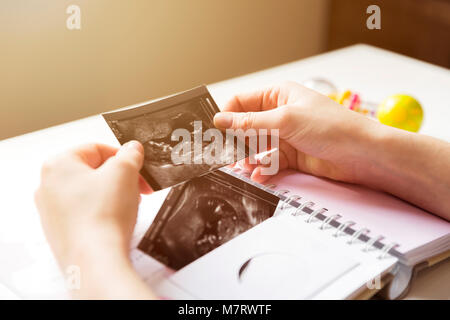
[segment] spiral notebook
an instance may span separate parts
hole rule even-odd
[[[287,170],[274,177],[264,186],[250,181],[243,170],[222,168],[222,172],[239,179],[250,186],[277,196],[280,200],[273,216],[244,231],[192,261],[188,261],[177,271],[167,269],[158,281],[153,281],[153,286],[161,295],[172,298],[183,297],[206,299],[256,299],[335,299],[369,297],[384,287],[387,279],[396,284],[384,288],[387,298],[395,298],[405,291],[411,277],[410,273],[416,263],[441,254],[441,259],[448,256],[450,228],[449,223],[387,194],[355,186],[334,182]],[[416,228],[419,221],[424,232],[418,232]],[[196,194],[192,194],[189,200],[194,201]],[[392,233],[393,225],[399,229]]]
[[[342,219],[353,221],[352,225],[357,229],[366,227],[370,237],[378,236],[383,237],[383,242],[394,241],[399,245],[393,252],[407,265],[413,265],[450,248],[450,223],[445,220],[386,193],[355,185],[327,180],[290,170],[286,170],[271,178],[267,183],[277,185],[276,189],[283,188],[299,194],[308,199],[313,199],[318,205],[325,206],[330,212],[342,215]]]
[[[356,186],[335,182],[288,170],[279,173],[263,186],[250,181],[245,173],[221,169],[223,173],[242,180],[242,185],[249,185],[248,191],[261,190],[283,200],[278,203],[271,217],[269,210],[256,224],[237,235],[176,271],[137,248],[155,221],[155,216],[164,206],[172,189],[166,189],[143,197],[131,246],[130,256],[134,266],[142,278],[160,297],[185,299],[202,298],[302,298],[319,299],[368,298],[382,289],[388,298],[397,298],[405,291],[412,276],[415,265],[428,266],[449,256],[449,223],[389,195]],[[33,258],[33,263],[11,273],[6,265],[0,281],[5,287],[3,291],[0,287],[0,295],[16,295],[21,298],[68,298],[64,275],[58,267],[36,220],[36,243],[26,248]],[[18,246],[11,246],[11,252],[18,253]],[[191,193],[190,201],[201,194]],[[245,200],[247,207],[252,203]]]

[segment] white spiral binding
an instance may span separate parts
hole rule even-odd
[[[365,247],[362,250],[366,252],[367,252],[374,249],[374,248],[377,249],[374,246],[375,243],[380,241],[384,239],[385,237],[381,235],[380,235],[376,237],[373,237],[367,242]]]
[[[277,196],[284,195],[290,192],[291,191],[284,189],[280,189],[282,190],[275,191],[274,194],[275,195]]]
[[[293,216],[297,216],[307,214],[302,210],[306,207],[310,207],[315,205],[315,203],[311,201],[306,201],[308,202],[305,202],[298,207],[297,208],[292,214]]]
[[[382,246],[384,247],[380,250],[382,251],[380,255],[379,254],[378,259],[383,259],[387,256],[389,251],[399,246],[397,243],[392,242],[392,243]]]
[[[347,221],[345,222],[340,224],[340,226],[338,227],[333,235],[334,237],[338,237],[346,234],[344,230],[356,224],[355,222],[351,221]]]
[[[324,220],[319,228],[319,229],[324,230],[329,227],[331,227],[330,224],[333,220],[337,220],[342,217],[340,214],[334,214],[329,216]]]
[[[273,188],[277,187],[276,186],[275,184],[269,184],[264,186],[264,190],[269,191]]]
[[[314,220],[318,214],[321,214],[329,210],[325,208],[319,208],[321,209],[316,209],[316,210],[312,212],[306,220],[307,223],[310,223],[316,220]]]
[[[351,245],[352,244],[356,242],[359,238],[359,236],[365,234],[365,235],[369,233],[370,231],[370,230],[366,228],[362,228],[353,233],[350,240],[347,243]]]
[[[300,196],[296,195],[291,195],[283,200],[281,207],[282,210],[288,207],[293,207],[297,209],[290,215],[295,216],[305,215],[308,214],[302,210],[306,207],[312,207],[316,204],[311,201],[304,201],[301,203],[298,200],[304,199]],[[387,257],[390,250],[399,247],[397,243],[386,244],[380,249],[374,246],[376,243],[380,243],[385,237],[381,235],[374,237],[369,237],[369,241],[366,241],[362,251],[367,252],[374,250],[379,250],[381,251],[377,258],[380,259]],[[357,243],[361,236],[364,235],[368,237],[370,230],[366,228],[361,228],[353,231],[350,239],[345,242],[349,245]],[[348,235],[345,230],[355,225],[356,223],[352,221],[346,221],[340,223],[333,235],[335,237],[339,237],[343,235]],[[320,230],[324,230],[334,227],[330,224],[336,220],[336,221],[342,217],[340,214],[327,215],[319,227]],[[325,208],[313,209],[304,222],[311,223],[319,220],[316,215],[323,214],[329,210]],[[272,184],[264,187],[264,189],[270,191],[277,196],[289,194],[289,190],[283,189],[275,191],[271,189],[277,186]],[[300,205],[296,208],[293,204],[295,202],[299,203]]]
[[[284,209],[292,204],[290,203],[301,199],[303,198],[301,197],[296,195],[292,195],[290,196],[284,201],[283,202],[282,206],[281,204],[281,209]]]
[[[368,237],[370,230],[366,228],[361,228],[357,230],[354,230],[350,238],[346,243],[350,245],[354,244],[364,235],[370,239],[366,241],[362,251],[366,252],[374,250],[380,250],[380,254],[378,255],[378,259],[383,259],[388,256],[389,252],[399,246],[397,243],[383,244],[381,242],[384,238],[384,236],[380,235],[376,237]],[[301,204],[298,200],[304,199],[300,196],[296,195],[291,195],[283,200],[283,204],[279,207],[283,210],[290,206],[296,209],[290,214],[293,216],[298,216],[307,214],[308,213],[302,210],[307,207],[310,208],[316,205],[311,201],[304,201]],[[344,231],[357,223],[351,221],[344,221],[346,222],[341,222],[332,235],[335,238],[349,234]],[[342,217],[340,214],[334,214],[332,215],[326,216],[319,227],[320,230],[324,230],[334,227],[330,224],[336,220],[336,221]],[[325,208],[313,209],[304,222],[311,223],[318,220],[317,215],[322,214],[322,215],[329,210]],[[256,184],[265,190],[272,193],[277,196],[285,195],[291,191],[282,189],[276,191],[272,190],[277,186],[273,184],[264,185]],[[230,170],[229,171],[242,176],[242,169],[236,167]],[[376,242],[377,243],[384,245],[380,248],[375,247]],[[292,203],[296,202],[300,205],[296,208]]]

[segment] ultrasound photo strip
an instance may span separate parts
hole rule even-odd
[[[177,270],[192,262],[202,256],[256,225],[273,216],[279,201],[279,197],[224,172],[219,170],[191,180],[172,188],[156,217],[137,248],[173,269]]]
[[[173,163],[171,154],[180,142],[172,140],[172,133],[177,129],[184,129],[192,137],[191,141],[195,141],[195,136],[202,132],[214,127],[213,122],[214,115],[219,109],[205,86],[201,86],[148,104],[140,106],[102,114],[105,120],[120,143],[123,144],[131,140],[138,140],[143,144],[145,155],[143,168],[141,174],[155,191],[169,187],[215,170],[229,163],[226,159],[230,159],[234,162],[246,157],[250,154],[247,147],[241,148],[239,144],[233,140],[233,148],[225,148],[218,157],[225,160],[216,164],[207,161],[183,163]],[[194,144],[189,144],[187,157],[196,157]],[[202,155],[211,142],[201,141],[200,151]],[[224,134],[223,144],[230,143]],[[200,121],[201,129],[197,126]],[[241,154],[241,157],[234,157]]]

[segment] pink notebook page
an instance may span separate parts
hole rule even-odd
[[[276,184],[275,190],[286,189],[306,200],[314,202],[317,206],[328,208],[330,214],[339,214],[343,216],[338,220],[342,222],[349,220],[356,222],[355,228],[365,227],[370,229],[370,236],[382,235],[386,237],[386,242],[395,242],[399,244],[398,251],[404,253],[444,236],[450,233],[450,223],[443,219],[436,216],[386,193],[351,184],[341,183],[319,178],[291,170],[284,170],[269,180],[266,184]]]

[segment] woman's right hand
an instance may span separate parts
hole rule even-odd
[[[370,145],[368,141],[376,136],[384,126],[364,116],[343,107],[331,99],[294,82],[288,82],[281,85],[268,88],[254,92],[235,96],[225,107],[223,112],[216,114],[214,120],[216,127],[223,129],[278,129],[280,141],[279,150],[279,170],[290,168],[315,175],[330,178],[336,180],[355,183],[359,181],[359,170],[363,167],[369,165],[366,156]],[[262,164],[250,165],[247,160],[246,168],[252,171],[252,179],[262,183],[271,176],[261,174]]]
[[[360,184],[387,192],[412,203],[444,218],[450,221],[450,200],[450,143],[427,136],[390,127],[343,107],[329,98],[293,82],[283,84],[247,94],[236,95],[225,107],[223,112],[216,114],[214,120],[216,127],[223,129],[279,129],[279,169],[291,168],[307,173],[340,181]],[[261,183],[268,179],[270,175],[262,175],[262,164],[249,164],[247,160],[246,167],[252,171],[251,178]]]

